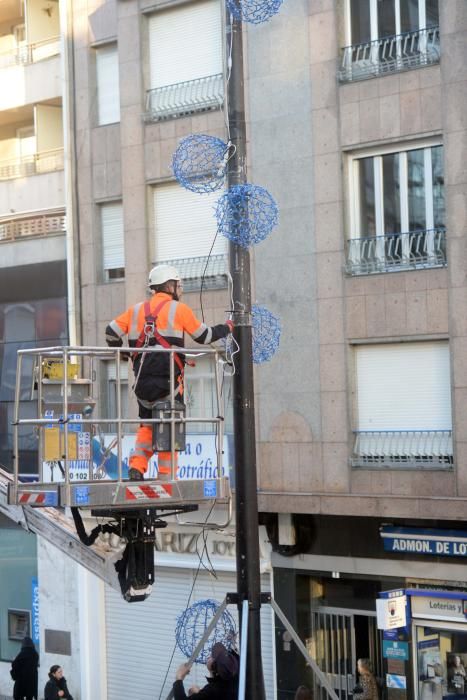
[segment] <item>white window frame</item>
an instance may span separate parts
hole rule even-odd
[[[118,46],[116,42],[112,42],[95,48],[96,89],[97,97],[96,101],[97,105],[97,122],[98,126],[103,126],[120,122],[119,61]],[[115,75],[112,76],[114,81],[111,92],[113,95],[113,103],[104,110],[101,101],[104,96],[108,97],[108,90],[105,90],[102,82],[103,78],[100,71],[100,57],[104,57],[105,54],[110,55],[115,62]]]
[[[99,213],[99,220],[101,236],[102,254],[102,267],[105,281],[109,282],[117,280],[122,280],[125,276],[125,250],[124,231],[123,208],[123,204],[121,200],[116,200],[108,202],[102,202],[98,203]],[[110,207],[113,206],[119,206],[121,211],[121,222],[122,226],[121,235],[121,260],[122,264],[114,266],[106,264],[106,246],[104,224],[103,213],[106,207]]]
[[[198,416],[213,416],[217,414],[216,378],[214,364],[214,356],[211,354],[204,357],[200,356],[195,358],[195,366],[192,370],[188,365],[185,370],[185,400],[187,407],[187,416],[193,419],[194,415],[191,411],[191,402],[190,397],[193,393],[199,404],[197,411]],[[223,433],[233,433],[233,423],[232,400],[229,400],[232,384],[230,375],[226,374],[223,379],[221,400],[224,419]],[[200,434],[215,434],[215,428],[213,424],[201,423],[190,423],[187,428],[187,433]],[[214,401],[211,407],[211,396]]]
[[[370,41],[376,41],[380,39],[378,29],[378,0],[367,0],[370,7]],[[345,24],[346,46],[352,45],[353,39],[351,29],[351,0],[345,0]],[[401,34],[401,26],[400,3],[405,0],[394,0],[395,6],[395,35]],[[426,28],[426,9],[425,0],[419,0],[419,30]]]
[[[361,238],[360,211],[359,160],[366,158],[374,158],[375,204],[375,210],[376,236],[384,236],[384,220],[382,180],[382,156],[388,154],[399,154],[400,181],[401,185],[400,193],[401,207],[401,233],[408,233],[408,192],[407,169],[407,153],[412,150],[425,150],[425,198],[426,230],[432,230],[434,226],[434,215],[431,158],[431,148],[444,145],[438,137],[416,142],[408,142],[367,149],[350,154],[348,158],[347,169],[349,188],[349,215],[348,228],[351,240]],[[426,195],[430,184],[429,196]]]
[[[104,378],[105,386],[104,391],[106,399],[105,403],[107,412],[107,417],[110,419],[116,417],[117,401],[116,361],[113,360],[104,362]],[[120,381],[121,403],[121,417],[127,416],[130,403],[129,380],[129,375],[132,372],[130,362],[121,361],[120,366]],[[133,432],[132,427],[128,424],[124,426],[124,432]]]

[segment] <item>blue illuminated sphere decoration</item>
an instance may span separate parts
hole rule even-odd
[[[232,186],[218,201],[216,207],[216,216],[218,224],[218,231],[234,243],[246,248],[261,241],[269,235],[278,222],[278,209],[275,201],[268,191],[262,187],[250,184]]]
[[[227,0],[229,10],[236,19],[255,24],[266,22],[274,15],[278,12],[282,4],[283,0]]]
[[[189,659],[194,650],[211,622],[219,607],[219,603],[211,599],[206,599],[195,603],[185,610],[177,619],[175,634],[176,642],[180,650]],[[237,633],[235,622],[231,614],[226,609],[219,618],[215,627],[194,663],[204,664],[210,655],[212,647],[215,643],[220,642],[229,650]]]
[[[252,336],[253,362],[259,364],[269,361],[278,349],[280,343],[281,329],[280,320],[269,311],[265,306],[253,305],[252,310]]]
[[[182,139],[173,156],[172,165],[174,174],[178,182],[187,189],[197,193],[205,193],[212,192],[223,186],[227,161],[228,146],[219,138],[203,134],[194,134]]]

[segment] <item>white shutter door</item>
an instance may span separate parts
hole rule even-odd
[[[148,599],[140,603],[127,603],[114,589],[106,588],[107,669],[108,700],[154,700],[159,697],[165,676],[168,670],[167,680],[161,698],[166,697],[172,686],[177,666],[186,660],[177,649],[169,670],[172,653],[175,645],[175,631],[177,615],[185,609],[192,582],[191,570],[186,569],[168,570],[156,569],[156,577],[153,592]]]
[[[103,255],[103,266],[105,270],[116,269],[125,267],[124,248],[123,214],[121,201],[107,204],[101,205],[101,219],[102,233]]]
[[[159,697],[166,673],[168,673],[161,697],[165,698],[171,689],[177,667],[186,660],[177,648],[170,664],[175,644],[176,619],[186,608],[195,573],[190,569],[156,568],[156,578],[153,593],[144,603],[127,604],[115,590],[106,587],[107,668],[108,700],[127,700],[132,697],[141,700],[154,700]],[[217,580],[202,571],[198,576],[190,603],[209,598],[222,602],[226,593],[237,590],[235,573],[218,572]],[[275,696],[275,675],[273,657],[272,611],[269,606],[264,606],[261,617],[263,660],[267,699],[273,700]],[[206,666],[195,664],[185,682],[186,691],[192,684],[205,685]],[[262,589],[269,591],[269,577],[263,576]],[[238,625],[236,607],[228,606],[229,611]]]
[[[219,192],[200,195],[195,194],[175,183],[166,185],[162,185],[154,187],[154,201],[155,231],[154,258],[156,262],[175,259],[208,256],[216,233],[217,223],[214,214],[215,204],[220,196]],[[218,235],[212,251],[213,255],[227,253],[227,240],[224,236]]]
[[[150,87],[155,88],[223,73],[223,56],[221,6],[219,0],[205,0],[171,10],[157,13],[151,16],[149,20],[150,52]]]
[[[357,391],[358,397],[358,431],[434,430],[452,430],[450,378],[449,345],[444,342],[418,342],[365,346],[356,348]]]
[[[103,125],[118,122],[120,121],[119,69],[118,64],[118,53],[116,45],[101,48],[96,50],[97,97],[98,107],[98,124]]]

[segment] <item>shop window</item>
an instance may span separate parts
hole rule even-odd
[[[416,626],[419,699],[424,700],[444,700],[458,698],[467,698],[467,632],[459,630],[449,630],[436,627]]]
[[[32,597],[33,585],[37,578],[37,567],[36,536],[25,531],[10,520],[0,514],[0,661],[10,661],[19,653],[21,646],[20,642],[26,636],[35,637],[33,628],[34,614],[32,603]]]
[[[357,394],[355,442],[352,465],[363,467],[385,467],[434,468],[451,467],[453,460],[449,347],[447,342],[419,342],[415,343],[391,343],[359,346],[355,348],[355,361]]]
[[[435,145],[396,151],[380,152],[366,156],[354,155],[349,162],[350,202],[351,219],[350,223],[351,235],[347,248],[347,273],[354,275],[446,266],[446,243],[443,156],[442,145]]]

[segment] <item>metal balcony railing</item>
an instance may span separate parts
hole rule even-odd
[[[159,264],[163,263],[175,266],[182,278],[185,292],[200,290],[203,281],[203,289],[219,289],[227,287],[227,274],[228,268],[227,255],[222,254],[208,256],[156,261],[154,264]]]
[[[195,112],[218,109],[222,106],[224,97],[224,81],[222,73],[149,90],[146,96],[146,111],[144,115],[144,121],[151,122],[188,115]]]
[[[443,227],[439,229],[423,230],[401,233],[387,234],[383,236],[373,236],[351,239],[347,243],[347,251],[346,272],[351,275],[361,275],[384,272],[441,267],[447,266],[446,245],[446,231]]]
[[[64,211],[54,212],[30,214],[6,219],[0,219],[0,242],[7,242],[32,237],[43,237],[48,235],[61,234],[66,232],[66,219]]]
[[[452,430],[403,430],[401,431],[354,431],[355,441],[351,464],[355,467],[378,467],[402,468],[406,467],[415,468],[419,467],[428,468],[450,468],[453,464]]]
[[[19,45],[9,51],[0,53],[0,69],[14,66],[31,64],[59,54],[60,52],[60,37],[53,37],[40,42]]]
[[[53,149],[55,150],[46,151],[13,159],[5,160],[0,160],[0,181],[5,180],[14,179],[61,170],[64,168],[64,154],[63,149]]]
[[[340,82],[346,82],[371,78],[387,74],[438,63],[440,59],[440,39],[439,26],[382,38],[371,42],[354,45],[343,48],[341,67],[338,74]]]

